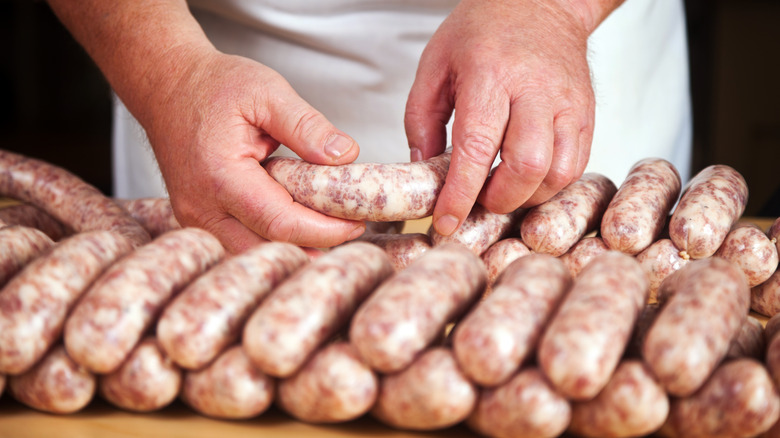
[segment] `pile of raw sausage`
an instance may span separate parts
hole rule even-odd
[[[0,210],[0,390],[33,409],[63,414],[82,410],[96,395],[119,408],[139,412],[160,410],[178,398],[198,413],[215,418],[242,419],[259,416],[274,404],[297,420],[313,423],[346,422],[368,414],[397,429],[436,430],[462,423],[477,433],[497,437],[623,437],[655,434],[668,437],[780,437],[780,272],[778,266],[780,219],[767,231],[740,221],[749,195],[744,178],[727,165],[711,165],[682,186],[677,170],[663,159],[638,161],[619,186],[600,174],[587,173],[541,206],[498,215],[477,206],[454,235],[401,233],[397,222],[428,215],[447,171],[448,156],[412,165],[320,168],[292,160],[265,163],[297,201],[344,218],[375,221],[358,240],[311,255],[288,243],[267,243],[238,254],[227,254],[219,241],[205,230],[179,226],[166,199],[121,200],[108,198],[66,170],[28,157],[0,151],[0,195],[22,202]],[[393,187],[380,186],[391,174]]]

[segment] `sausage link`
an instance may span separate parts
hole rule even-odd
[[[448,236],[441,235],[432,226],[429,233],[434,247],[446,243],[458,243],[466,246],[475,254],[479,256],[485,252],[492,244],[507,236],[515,224],[518,218],[524,214],[525,210],[519,209],[507,214],[492,213],[480,204],[475,204],[469,214],[455,231]]]
[[[767,323],[767,330],[765,330],[765,339],[766,347],[764,361],[766,367],[776,386],[780,389],[780,336],[777,336],[777,331],[776,322],[780,320],[779,318],[772,317],[769,322],[775,322],[774,327]]]
[[[102,194],[99,190],[65,169],[43,161],[6,151],[0,149],[0,194],[36,205],[67,226],[78,232],[98,230],[114,230],[127,237],[138,246],[150,242],[150,235],[130,215],[111,199]]]
[[[62,241],[29,264],[7,284],[0,294],[0,373],[19,374],[33,366],[60,337],[68,312],[93,281],[118,259],[133,250],[132,242],[121,234],[111,231],[91,231],[77,234]]]
[[[167,305],[157,323],[156,332],[161,346],[176,364],[187,369],[199,369],[207,364],[226,348],[236,342],[247,319],[261,301],[284,280],[296,270],[308,262],[308,256],[298,247],[289,243],[275,242],[255,246],[241,254],[229,256],[192,282]]]
[[[397,428],[415,430],[429,430],[442,429],[461,422],[469,416],[475,407],[478,394],[476,386],[461,372],[451,351],[444,347],[436,347],[425,351],[406,369],[398,373],[380,376],[379,391],[376,403],[370,412],[374,417],[387,424]]]
[[[754,437],[768,430],[780,417],[780,397],[764,366],[756,360],[744,358],[725,362],[716,369],[712,375],[698,391],[688,397],[671,399],[669,417],[660,431],[660,436],[669,437]]]
[[[767,232],[768,237],[774,242],[776,246],[779,254],[780,252],[780,216],[772,224]]]
[[[607,384],[625,349],[636,321],[647,299],[648,281],[638,262],[632,257],[617,251],[611,250],[594,258],[578,276],[556,314],[548,325],[538,347],[538,361],[542,370],[554,386],[565,396],[573,400],[584,400],[592,398]]]
[[[380,164],[374,163],[355,163],[337,166],[312,164],[299,159],[280,157],[269,158],[263,164],[267,172],[288,191],[296,202],[327,215],[352,220],[387,222],[422,218],[431,214],[440,190],[443,186],[450,162],[451,152],[447,152],[427,160],[410,163]]]
[[[0,229],[0,287],[2,287],[27,264],[53,246],[54,242],[43,232],[34,228],[18,225],[12,225]]]
[[[768,345],[771,340],[780,332],[780,316],[774,315],[767,320],[764,326],[764,342]]]
[[[95,395],[96,381],[95,376],[81,367],[69,357],[63,345],[57,345],[45,355],[43,359],[23,374],[8,377],[8,388],[11,395],[19,402],[29,407],[46,412],[60,414],[65,414],[77,412],[87,406]]]
[[[624,359],[637,359],[642,357],[642,347],[645,338],[656,317],[660,313],[661,307],[658,302],[648,302],[643,308],[638,317],[631,336],[624,352]]]
[[[378,377],[363,360],[353,345],[346,342],[336,342],[320,349],[293,375],[280,381],[278,385],[278,404],[285,411],[299,420],[310,423],[332,423],[349,421],[367,413],[375,403],[378,393]]]
[[[530,249],[518,238],[510,237],[498,241],[489,247],[480,257],[485,265],[487,272],[487,285],[488,289],[487,294],[501,274],[512,262],[531,253]]]
[[[65,237],[74,234],[72,230],[43,210],[36,206],[31,204],[14,204],[0,209],[0,223],[4,223],[7,225],[21,225],[40,230],[50,237],[53,241],[57,241]]]
[[[175,216],[169,198],[153,198],[121,199],[114,199],[118,204],[129,213],[131,217],[135,220],[154,238],[166,232],[182,228]]]
[[[764,339],[764,329],[762,323],[756,318],[749,314],[738,332],[732,340],[726,355],[726,359],[734,359],[744,357],[752,358],[760,361],[764,359],[766,343]]]
[[[520,365],[533,351],[546,323],[571,285],[571,278],[562,262],[548,254],[531,254],[515,261],[505,271],[492,294],[479,303],[455,326],[452,343],[455,355],[463,372],[476,383],[483,386],[497,386],[512,376]]]
[[[747,277],[749,286],[753,287],[764,282],[776,271],[779,262],[777,247],[759,227],[750,223],[738,223],[728,234],[719,248],[714,255],[726,259],[739,266]]]
[[[732,339],[736,336],[748,313],[750,293],[745,276],[737,266],[723,259],[715,257],[693,261],[666,278],[659,289],[659,299],[663,307],[646,336],[642,351],[644,359],[669,394],[682,397],[690,395],[702,385],[726,354]]]
[[[110,403],[122,409],[137,412],[149,412],[159,410],[167,406],[175,400],[180,391],[182,379],[182,370],[168,358],[160,347],[155,337],[147,336],[139,342],[127,358],[115,371],[98,377],[98,393]]]
[[[687,254],[679,250],[670,239],[660,239],[652,244],[636,256],[648,277],[649,283],[649,300],[653,301],[657,300],[658,289],[665,278],[688,263],[690,259]]]
[[[588,401],[572,403],[572,418],[569,431],[581,437],[635,437],[648,435],[661,428],[666,420],[669,410],[669,397],[656,381],[652,374],[642,360],[623,360],[616,369],[609,382],[596,397]]]
[[[547,253],[557,257],[565,253],[587,233],[598,228],[603,214],[617,189],[614,183],[605,176],[595,173],[585,173],[579,180],[572,183],[563,189],[549,200],[529,210],[521,223],[521,236],[524,243],[535,252]]]
[[[186,371],[180,399],[197,412],[208,417],[223,419],[249,419],[260,415],[270,407],[275,397],[276,383],[274,379],[266,375],[254,366],[240,345],[235,345],[227,349],[205,368],[195,371]]]
[[[638,254],[656,240],[664,227],[668,215],[680,195],[681,183],[679,173],[670,162],[659,158],[646,158],[636,163],[629,171],[627,177],[621,185],[603,215],[600,231],[605,244],[611,249],[634,255]]]
[[[576,278],[585,266],[595,257],[609,250],[609,249],[600,237],[595,236],[591,237],[585,237],[580,240],[565,253],[558,257],[569,270],[572,278]]]
[[[72,358],[87,369],[98,374],[111,372],[120,365],[153,322],[172,295],[177,292],[219,260],[224,254],[225,250],[217,239],[207,231],[196,228],[185,228],[164,234],[152,242],[137,249],[107,269],[87,291],[65,323],[64,334],[65,345]]]
[[[385,373],[399,371],[407,366],[444,331],[446,324],[461,314],[479,295],[484,288],[486,277],[485,269],[480,259],[464,246],[452,243],[435,247],[425,253],[408,267],[383,283],[358,309],[353,318],[348,337],[372,368]]]
[[[498,387],[481,389],[476,407],[467,420],[467,425],[473,430],[483,435],[500,438],[539,438],[556,437],[563,433],[569,424],[571,416],[571,407],[569,402],[552,387],[541,371],[532,366],[521,370],[505,383]]]
[[[385,252],[377,246],[363,242],[355,242],[331,250],[295,273],[262,302],[252,314],[244,327],[243,338],[244,349],[257,367],[267,374],[277,377],[287,377],[294,373],[318,347],[345,325],[359,304],[383,281],[393,273],[393,267]]]
[[[767,279],[767,280],[751,289],[751,299],[750,308],[754,311],[765,316],[772,317],[780,312],[780,268]]]
[[[405,234],[374,234],[362,237],[359,239],[378,246],[386,252],[390,260],[396,271],[404,270],[411,263],[432,247],[429,235],[421,233],[407,233]]]
[[[721,244],[733,225],[743,213],[748,199],[748,187],[742,175],[734,169],[726,165],[712,165],[702,170],[689,181],[670,220],[669,229],[670,238],[680,250],[685,251],[691,258],[698,259],[712,256]]]

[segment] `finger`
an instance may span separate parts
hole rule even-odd
[[[446,69],[427,68],[432,64],[421,62],[418,72],[409,94],[405,111],[404,125],[409,144],[411,161],[419,161],[441,154],[447,146],[447,134],[446,127],[452,113],[453,107],[448,91],[449,87],[449,78],[444,74]]]
[[[509,101],[505,94],[499,92],[500,87],[487,87],[482,83],[463,87],[455,104],[455,119],[453,125],[453,150],[449,170],[433,211],[433,224],[437,232],[443,235],[450,235],[460,224],[470,211],[489,173],[498,151],[509,114]]]
[[[273,98],[268,99],[267,115],[261,123],[260,127],[266,131],[275,139],[289,148],[304,160],[314,163],[323,164],[345,164],[354,161],[359,153],[359,148],[355,140],[332,125],[323,114],[316,110],[305,101],[287,84],[277,91]]]
[[[554,140],[553,111],[544,96],[526,96],[512,105],[510,118],[501,152],[501,161],[492,174],[480,196],[480,203],[489,210],[498,213],[508,213],[523,205],[538,189],[548,172],[552,161]]]
[[[268,241],[249,229],[233,217],[228,215],[223,215],[221,218],[205,227],[209,231],[218,238],[225,248],[232,254],[239,254],[254,246],[264,243]]]
[[[591,108],[588,116],[583,124],[581,125],[579,133],[579,142],[578,159],[575,172],[575,179],[579,179],[585,171],[588,163],[591,151],[594,132],[595,112],[593,108]]]

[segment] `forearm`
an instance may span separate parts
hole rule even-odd
[[[175,88],[175,83],[192,68],[192,62],[183,62],[184,58],[191,61],[193,54],[214,50],[200,27],[190,13],[184,0],[48,0],[51,8],[76,39],[86,50],[101,70],[115,91],[137,118],[143,119],[148,108],[166,98],[167,94]]]

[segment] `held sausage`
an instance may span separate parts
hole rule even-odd
[[[393,267],[385,252],[377,246],[363,242],[354,242],[334,249],[318,258],[295,273],[258,306],[245,325],[243,333],[243,347],[253,363],[265,373],[277,377],[286,377],[292,375],[318,347],[345,325],[359,304],[383,281],[393,273]]]
[[[64,237],[74,234],[72,230],[43,210],[31,204],[16,204],[9,206],[0,208],[0,224],[4,223],[7,225],[20,225],[41,230],[54,241],[58,241]]]
[[[32,260],[53,246],[54,242],[46,234],[39,230],[21,225],[12,225],[0,229],[0,287],[2,287],[27,264]]]
[[[669,233],[671,239],[679,249],[686,252],[691,258],[698,259],[712,256],[721,244],[732,227],[744,212],[748,197],[748,187],[742,175],[734,169],[726,165],[712,165],[702,170],[689,181],[669,222]]]
[[[588,401],[572,403],[572,418],[569,430],[578,436],[599,438],[604,437],[631,437],[646,436],[661,428],[667,417],[669,410],[669,397],[656,381],[646,365],[640,360],[623,360],[616,369],[609,382],[596,397]]]
[[[150,242],[150,235],[130,215],[111,199],[102,194],[99,190],[65,169],[46,162],[0,149],[0,194],[30,203],[42,209],[67,226],[78,232],[97,230],[114,230],[127,237],[138,246]]]
[[[480,259],[464,246],[452,243],[435,247],[428,251],[404,270],[399,272],[382,284],[358,309],[353,318],[348,337],[373,369],[386,373],[400,371],[411,363],[415,357],[443,333],[446,324],[464,312],[467,307],[478,298],[485,285],[486,277],[485,269]]]
[[[726,359],[732,359],[744,357],[752,358],[761,361],[764,357],[766,343],[764,337],[764,328],[760,321],[751,315],[749,315],[741,326],[739,331],[732,340],[726,355]]]
[[[754,311],[765,316],[772,317],[780,312],[780,268],[767,279],[767,280],[751,289],[751,301],[750,308]]]
[[[411,263],[432,247],[429,235],[421,233],[407,233],[405,234],[374,234],[362,236],[359,240],[371,243],[378,246],[384,250],[387,254],[396,271],[404,270]]]
[[[362,359],[353,345],[343,341],[330,344],[317,351],[294,375],[280,381],[278,385],[278,404],[285,411],[299,420],[310,423],[332,423],[349,421],[367,413],[375,403],[378,393],[378,377]]]
[[[77,412],[87,406],[95,394],[96,382],[95,376],[81,367],[69,357],[62,345],[57,345],[45,355],[43,359],[23,374],[8,377],[8,383],[9,391],[16,400],[27,406],[41,411],[58,414],[65,414]]]
[[[552,387],[541,371],[533,367],[529,367],[518,372],[510,380],[498,387],[481,389],[476,407],[467,420],[467,425],[473,430],[483,435],[500,438],[548,438],[556,437],[563,433],[569,424],[571,416],[571,407],[569,402]]]
[[[467,247],[479,257],[494,243],[508,235],[518,218],[524,214],[525,210],[519,209],[507,214],[500,214],[491,212],[479,204],[475,204],[469,214],[454,232],[448,236],[441,235],[432,226],[429,233],[434,247],[446,243],[459,243]]]
[[[47,253],[38,257],[13,278],[0,293],[0,373],[19,374],[33,366],[60,337],[67,314],[82,294],[100,274],[118,259],[133,250],[132,242],[121,234],[110,231],[95,231],[80,233],[61,241]]]
[[[165,232],[181,228],[181,226],[175,217],[173,211],[169,198],[153,198],[121,199],[114,200],[135,219],[154,239]]]
[[[761,363],[753,359],[744,358],[725,362],[716,369],[712,375],[698,391],[688,397],[671,399],[669,417],[659,433],[661,437],[754,437],[768,430],[780,417],[780,397],[765,368]]]
[[[241,254],[229,256],[192,282],[167,305],[157,323],[156,332],[161,346],[172,360],[185,369],[199,369],[207,364],[226,348],[236,342],[248,317],[261,301],[284,280],[295,271],[308,262],[308,256],[298,247],[289,243],[273,242],[253,247]]]
[[[182,379],[182,371],[165,355],[154,336],[147,336],[139,342],[127,358],[115,371],[98,377],[98,393],[110,403],[120,408],[136,412],[149,412],[159,410],[167,406],[176,399],[180,391]]]
[[[682,397],[690,395],[702,385],[726,354],[732,340],[738,332],[748,313],[750,294],[745,276],[737,266],[721,258],[715,257],[693,261],[666,278],[659,289],[659,300],[662,304],[662,309],[646,336],[642,350],[643,357],[661,384],[670,395]]]
[[[598,228],[603,214],[617,189],[614,183],[605,176],[595,173],[585,173],[580,179],[563,188],[560,192],[544,203],[530,209],[521,222],[521,236],[524,243],[535,252],[547,253],[557,257],[565,253],[587,233]]]
[[[558,258],[567,266],[572,278],[576,278],[585,266],[595,257],[609,250],[609,249],[600,237],[593,236],[583,238],[574,245],[564,254]]]
[[[479,303],[455,326],[452,343],[454,353],[463,372],[480,386],[497,386],[512,376],[523,361],[534,351],[538,339],[548,319],[556,309],[571,285],[571,278],[562,262],[552,256],[544,254],[531,254],[515,261],[505,271],[492,294]]]
[[[635,256],[655,241],[663,229],[668,215],[680,195],[681,183],[679,173],[670,162],[659,158],[646,158],[636,163],[629,171],[627,177],[621,185],[604,213],[600,227],[601,236],[608,247]]]
[[[487,272],[487,294],[501,274],[512,262],[531,253],[530,249],[523,243],[521,239],[511,237],[500,240],[489,247],[480,257],[485,265]]]
[[[461,372],[451,351],[443,347],[436,347],[425,351],[406,369],[398,373],[381,376],[377,401],[370,413],[385,424],[398,428],[414,430],[432,430],[445,428],[461,422],[471,414],[475,406],[477,398],[477,388]]]
[[[225,251],[219,241],[207,231],[196,228],[184,228],[161,235],[152,242],[137,249],[107,269],[87,291],[65,323],[64,340],[68,352],[75,361],[95,373],[108,373],[116,369],[128,355],[174,293],[180,290],[195,278],[221,259]]]
[[[636,321],[647,299],[648,281],[640,265],[633,257],[614,250],[610,250],[594,258],[578,276],[556,314],[548,325],[540,342],[537,356],[540,367],[550,381],[563,395],[572,400],[586,400],[595,396],[607,384],[625,349]]]
[[[652,244],[636,256],[647,275],[649,280],[649,300],[653,301],[657,300],[658,289],[665,278],[688,263],[690,259],[687,254],[679,250],[670,239],[660,239]]]
[[[275,397],[276,384],[274,379],[266,375],[254,366],[240,345],[234,345],[223,352],[205,368],[195,371],[186,371],[181,394],[182,401],[199,413],[209,417],[223,419],[249,419],[260,415],[270,407]]]
[[[262,164],[267,172],[288,191],[296,202],[327,215],[354,220],[387,222],[422,218],[431,214],[440,190],[443,186],[452,154],[450,150],[432,159],[410,163],[383,164],[371,163],[355,163],[337,166],[311,164],[299,159],[283,157],[271,157]]]
[[[759,227],[750,223],[738,223],[728,234],[719,248],[714,255],[730,261],[740,267],[748,279],[748,283],[751,288],[766,281],[777,269],[779,261],[777,247]]]

